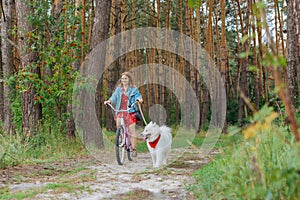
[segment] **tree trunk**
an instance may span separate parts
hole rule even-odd
[[[240,125],[242,125],[242,121],[245,115],[246,117],[247,115],[247,108],[245,107],[245,103],[243,98],[241,97],[244,96],[247,98],[248,98],[248,75],[247,70],[248,60],[248,56],[243,57],[245,58],[241,58],[241,72],[239,88],[240,96],[239,100],[238,117],[238,121]],[[248,34],[250,10],[248,5],[246,16],[245,26],[243,25],[244,23],[243,16],[241,11],[241,7],[238,0],[237,0],[239,13],[240,22],[242,31],[242,35],[243,37]],[[248,52],[248,39],[243,43],[242,48],[242,50],[247,56]]]
[[[0,51],[0,79],[3,81],[0,81],[0,121],[3,122],[4,120],[4,86],[3,75],[2,58],[2,51]],[[0,34],[2,30],[2,24],[0,27]],[[0,46],[2,46],[2,40],[0,40]],[[0,14],[0,19],[1,21],[2,17]],[[1,37],[3,37],[2,35]]]
[[[158,102],[156,102],[163,106],[165,101],[164,99],[165,95],[164,94],[164,85],[165,87],[164,79],[165,81],[164,74],[165,74],[164,71],[163,67],[159,67],[158,72],[158,81],[157,90]],[[160,0],[157,0],[157,28],[161,28],[161,12],[162,14],[161,4]],[[161,49],[157,49],[158,64],[161,65],[163,64],[163,53]],[[164,114],[163,111],[164,111],[163,109],[159,109],[158,115],[159,117],[158,119],[163,119]],[[162,40],[159,36],[157,42],[158,44],[159,42],[159,47],[162,43]],[[159,120],[161,121],[163,120]]]
[[[256,16],[257,32],[258,49],[257,62],[259,72],[258,78],[259,76],[259,92],[260,96],[264,96],[267,102],[268,100],[268,96],[269,95],[265,94],[265,77],[264,68],[262,65],[263,55],[263,51],[262,34],[262,28],[260,24],[261,24],[261,20],[259,16]],[[255,0],[253,0],[253,4],[257,3],[255,1]]]
[[[195,105],[192,102],[191,91],[188,89],[190,88],[188,84],[185,88],[186,89],[185,98],[185,124],[187,129],[191,129],[191,124],[192,110],[191,106]],[[186,28],[185,29],[185,34],[190,37],[192,37],[192,14],[193,10],[188,6],[188,1],[186,1],[185,21]],[[189,62],[187,61],[186,60],[185,67],[185,77],[188,83],[186,83],[192,85],[191,78],[191,66]],[[188,46],[184,49],[186,49],[186,53],[189,58],[190,62],[193,58],[193,49],[189,47],[193,47],[193,45],[191,44],[184,44]]]
[[[226,22],[225,24],[226,18],[226,2],[225,0],[221,0],[221,17],[222,23],[221,34],[221,38],[220,57],[220,69],[221,75],[224,85],[224,86],[226,89],[226,93],[227,95],[229,91],[227,85],[228,79],[227,81],[228,67],[228,53],[226,41]],[[226,121],[225,119],[225,124],[223,129],[222,132],[225,133],[226,129]],[[221,86],[218,87],[218,92],[221,92]],[[222,99],[219,99],[219,101],[222,101]],[[218,104],[221,105],[221,104],[222,103]],[[220,116],[222,115],[217,115]],[[219,94],[218,96],[220,96]]]
[[[259,71],[257,68],[254,72],[254,89],[255,101],[255,105],[256,109],[259,109],[260,94],[259,91]],[[257,40],[257,36],[253,37],[253,64],[254,66],[258,66],[257,57],[257,46],[256,42]],[[256,27],[254,17],[255,16],[251,15],[252,26],[252,30],[253,34],[255,33],[256,29]]]
[[[36,62],[37,58],[36,52],[35,51],[27,47],[31,47],[31,42],[29,38],[25,35],[34,31],[34,27],[30,23],[27,17],[31,15],[33,12],[29,5],[25,1],[17,0],[16,3],[16,10],[18,25],[18,34],[19,40],[18,47],[19,45],[20,65],[20,69],[32,73],[39,75],[39,70],[31,66],[32,63]],[[27,84],[28,90],[22,93],[22,132],[28,136],[28,135],[32,134],[38,130],[38,124],[41,117],[41,103],[34,103],[34,98],[36,94],[34,86],[31,82]]]
[[[207,5],[207,9],[209,10],[207,22],[207,26],[205,38],[205,50],[212,60],[214,60],[213,40],[213,34],[212,25],[213,15],[214,1],[209,1],[209,2]],[[210,85],[205,85],[203,91],[203,100],[201,118],[201,124],[203,125],[207,122],[207,118],[209,110],[209,93],[212,92],[213,84],[215,84],[211,82]],[[212,80],[214,80],[214,77],[208,77]]]
[[[126,21],[128,16],[125,3],[126,3],[125,0],[120,0],[120,18],[121,18],[120,22],[121,32],[127,31],[126,30]],[[121,72],[123,72],[127,70],[126,61],[126,54],[120,57],[120,64]],[[122,40],[123,40],[121,46],[123,52],[126,52],[127,48],[128,38],[125,38],[123,35]]]
[[[287,36],[288,40],[287,65],[288,85],[289,95],[293,105],[295,106],[296,104],[296,99],[299,99],[300,91],[300,32],[299,28],[300,18],[300,6],[299,2],[297,3],[296,4],[297,0],[287,0],[287,8],[288,12],[287,25]],[[298,88],[298,98],[297,95],[297,86]]]
[[[87,43],[87,47],[89,50],[91,46],[92,36],[93,23],[94,15],[94,1],[96,0],[91,0],[91,3],[88,3],[89,12],[88,13],[88,32],[87,41],[88,39]]]
[[[200,7],[199,7],[197,8],[196,9],[196,28],[195,39],[200,46],[201,38],[201,18]],[[202,100],[201,93],[201,87],[202,81],[200,75],[200,73],[197,73],[197,69],[195,72],[196,73],[195,78],[196,76],[195,85],[196,89],[196,93],[198,101],[199,109],[201,109],[201,105]],[[198,67],[200,67],[201,63],[201,53],[197,51],[196,53],[195,51],[196,57],[196,62]],[[200,118],[199,122],[198,127],[197,133],[200,132],[201,124],[201,116],[202,110],[200,110],[199,116]]]
[[[109,31],[110,15],[112,1],[110,0],[98,0],[96,6],[94,24],[93,26],[91,48],[96,48],[96,46],[106,39],[107,39]],[[102,113],[103,103],[102,93],[103,79],[102,77],[99,77],[100,79],[97,86],[96,90],[95,99],[96,104],[95,108],[99,123],[101,124]],[[100,132],[97,135],[95,143],[98,147],[102,148],[104,146],[102,133],[99,129]],[[99,60],[102,60],[104,64],[105,63],[106,53],[105,55],[105,50],[102,50],[103,54],[104,55],[98,55],[102,58]],[[101,66],[103,69],[104,70],[104,66]]]
[[[171,0],[169,0],[165,3],[167,4],[165,8],[165,26],[166,30],[169,30],[170,28],[170,23],[171,5]],[[164,87],[163,93],[164,99],[162,103],[168,114],[170,110],[169,108],[171,107],[169,106],[170,102],[172,93],[165,88]],[[165,51],[164,54],[165,54],[165,58],[164,65],[172,67],[171,66],[171,53]],[[170,40],[171,38],[170,39],[167,33],[165,39],[165,44],[169,45]],[[167,81],[166,79],[166,75],[164,75],[163,85],[165,86]],[[170,123],[169,122],[169,118],[167,114],[166,124]],[[164,74],[169,73],[165,71]],[[169,100],[168,98],[169,95]],[[172,103],[171,105],[173,106]]]
[[[184,91],[180,89],[181,87],[180,77],[179,77],[180,75],[184,76],[185,75],[185,71],[184,67],[185,65],[185,61],[183,57],[181,56],[177,56],[179,57],[178,70],[177,77],[175,77],[176,90],[181,92],[178,92],[181,99],[185,99],[185,91]],[[179,0],[179,22],[178,28],[180,33],[183,35],[184,33],[183,28],[184,30],[183,23],[184,18],[183,13],[184,11],[183,0]],[[184,47],[183,40],[180,36],[179,43],[179,55],[183,55]],[[175,118],[180,119],[180,115],[181,113],[176,111],[177,117]],[[178,102],[176,105],[177,107],[181,106]],[[184,110],[181,110],[182,113]],[[187,120],[185,119],[181,119],[182,120]],[[178,110],[180,109],[178,108],[177,108]]]
[[[107,74],[107,97],[111,96],[111,95],[114,90],[119,77],[119,60],[117,59],[116,61],[109,66],[108,65]],[[120,25],[120,13],[119,0],[113,0],[112,3],[113,4],[111,12],[111,20],[110,18],[111,24],[110,35],[112,36],[117,34],[120,33],[121,28]],[[105,113],[103,114],[107,117],[105,117],[105,126],[108,131],[112,131],[116,129],[114,118],[110,109],[105,109]],[[108,52],[108,56],[110,61],[112,58],[110,58],[111,54],[115,53],[119,55],[118,51],[120,51],[120,50],[111,46],[110,48],[112,52]]]
[[[11,0],[5,0],[3,3],[3,7],[5,18],[2,18],[1,38],[2,62],[3,76],[4,80],[6,80],[13,75],[13,48],[11,44],[8,40],[12,40],[12,38],[10,34],[10,30],[12,29],[12,13],[13,1]],[[12,115],[11,104],[10,102],[13,95],[13,91],[14,91],[10,84],[4,84],[3,91],[3,119],[4,125],[3,123],[3,128],[6,133],[11,134],[14,132],[13,128]]]

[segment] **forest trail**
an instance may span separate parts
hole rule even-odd
[[[34,199],[38,200],[55,199],[80,199],[87,200],[110,199],[174,199],[195,199],[194,194],[185,188],[194,181],[191,177],[191,173],[196,170],[202,165],[211,161],[212,157],[218,151],[213,151],[210,155],[200,158],[199,153],[190,148],[185,150],[185,153],[180,158],[173,161],[166,167],[159,169],[153,169],[150,154],[148,153],[139,153],[137,158],[130,162],[127,159],[124,166],[120,166],[116,163],[106,164],[99,162],[91,156],[84,156],[67,160],[63,162],[56,162],[45,164],[16,166],[5,170],[0,170],[0,198],[4,190],[9,191],[10,194],[23,193],[23,199]],[[171,157],[176,154],[176,150],[172,150]]]

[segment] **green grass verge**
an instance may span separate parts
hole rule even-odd
[[[263,131],[254,138],[245,141],[242,136],[238,134],[233,136],[239,142],[224,149],[223,153],[216,156],[214,161],[201,168],[192,175],[197,180],[197,184],[191,185],[189,188],[196,194],[199,199],[300,199],[300,175],[299,144],[295,143],[293,137],[286,127],[277,125],[268,130]],[[229,140],[233,137],[228,137]]]
[[[0,133],[0,169],[1,169],[20,164],[40,164],[44,162],[52,162],[69,158],[75,157],[81,155],[87,154],[85,149],[80,140],[81,139],[76,138],[72,139],[66,138],[66,136],[57,131],[50,133],[41,131],[41,132],[35,134],[28,137],[25,137],[20,134],[8,135]]]

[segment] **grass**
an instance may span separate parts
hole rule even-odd
[[[80,186],[76,184],[60,183],[50,183],[40,188],[35,188],[23,191],[19,191],[12,193],[11,193],[7,187],[5,188],[0,189],[1,200],[2,199],[3,200],[18,199],[18,200],[35,197],[36,196],[41,193],[46,193],[46,192],[51,190],[51,193],[62,193],[66,192],[70,193],[71,192],[75,193],[79,191],[82,191],[87,188],[84,188],[84,186]]]
[[[0,132],[0,169],[6,168],[11,166],[15,166],[22,163],[31,164],[36,164],[47,163],[56,161],[81,155],[87,154],[86,150],[79,139],[69,139],[67,138],[59,132],[53,133],[41,132],[34,135],[24,138],[21,134],[9,135],[5,135]]]
[[[214,147],[221,150],[222,153],[216,155],[211,163],[204,165],[193,174],[197,184],[190,185],[189,189],[193,191],[199,199],[298,199],[300,195],[300,175],[299,144],[295,143],[294,139],[285,125],[277,124],[268,129],[259,131],[255,136],[246,140],[243,135],[239,133],[230,135],[220,135]],[[56,176],[58,179],[57,183],[49,184],[42,187],[11,193],[8,187],[0,188],[0,193],[1,199],[19,199],[30,198],[42,193],[52,190],[58,193],[74,191],[78,190],[79,192],[86,189],[75,184],[81,181],[90,181],[95,180],[95,172],[87,170],[84,166],[78,166],[71,165],[65,169],[51,168],[51,163],[60,162],[64,162],[63,159],[87,154],[80,140],[75,139],[71,140],[59,133],[51,134],[41,132],[25,141],[20,135],[8,136],[0,135],[0,164],[2,168],[25,163],[45,166],[49,165],[49,167],[42,168],[33,176]],[[175,147],[183,147],[189,144],[186,139],[190,140],[193,146],[197,148],[201,147],[205,140],[206,133],[204,132],[195,135],[189,132],[181,131],[178,134],[178,129],[174,128],[173,132],[176,144]],[[138,141],[137,152],[148,152],[145,141]],[[184,162],[178,161],[170,165],[177,168],[186,167]],[[113,143],[115,139],[115,132],[104,132]],[[22,182],[27,178],[20,174],[15,176],[14,181]],[[76,176],[69,180],[65,180],[65,175],[72,174],[78,174],[78,172],[83,175]],[[164,169],[159,173],[168,174],[172,173],[168,169]],[[87,174],[86,178],[83,174]]]
[[[223,153],[216,156],[214,161],[201,168],[192,175],[197,180],[197,184],[191,185],[189,188],[196,194],[199,199],[299,199],[300,195],[300,177],[299,144],[295,143],[293,138],[285,125],[273,125],[272,128],[260,132],[253,138],[245,140],[241,134],[237,134],[227,139],[233,138],[237,142],[223,149]],[[227,144],[226,139],[224,143]]]

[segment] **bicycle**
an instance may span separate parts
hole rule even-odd
[[[132,153],[133,153],[131,144],[130,140],[130,136],[128,128],[129,127],[125,125],[124,121],[123,116],[119,119],[121,119],[121,123],[119,127],[117,128],[116,133],[116,138],[115,142],[116,146],[115,145],[116,157],[117,161],[119,165],[123,165],[125,161],[125,151],[127,151],[127,156],[129,161],[132,161],[133,159]],[[115,112],[128,112],[129,110],[136,102],[132,103],[127,110],[117,110],[109,103],[108,103],[105,105],[109,105],[111,109]]]

